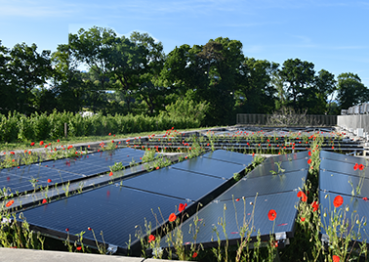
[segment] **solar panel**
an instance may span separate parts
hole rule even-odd
[[[83,238],[89,240],[94,241],[94,237],[91,231],[87,230],[89,227],[93,229],[99,242],[117,246],[122,249],[121,252],[126,252],[131,237],[131,246],[132,250],[140,241],[134,235],[140,228],[146,235],[145,220],[152,225],[153,230],[158,226],[157,222],[162,223],[161,214],[166,220],[172,212],[176,212],[176,208],[180,201],[176,198],[140,191],[129,188],[117,186],[113,184],[94,190],[44,205],[27,210],[22,211],[24,217],[29,224],[44,233],[65,237],[67,227],[71,236],[85,231]],[[99,233],[101,232],[103,233],[103,238]],[[157,221],[154,213],[157,217]]]
[[[204,154],[203,157],[209,158],[211,159],[224,161],[234,163],[245,165],[247,166],[252,163],[253,159],[254,158],[250,155],[244,154],[223,150],[215,150],[215,151]]]
[[[172,168],[190,171],[220,178],[228,179],[232,178],[234,173],[238,173],[245,169],[244,165],[233,163],[220,161],[212,159],[205,157],[197,157],[172,165]]]
[[[304,170],[300,171],[291,172],[283,174],[268,176],[257,176],[253,178],[245,178],[240,181],[235,185],[221,195],[216,199],[223,201],[225,200],[240,199],[243,197],[253,197],[257,195],[267,195],[298,190],[299,187],[302,188],[306,180],[308,171]],[[254,171],[258,172],[256,169]]]
[[[320,189],[324,191],[333,192],[340,194],[351,195],[357,195],[360,197],[369,196],[369,179],[364,177],[352,176],[335,172],[328,171],[324,171],[320,170],[319,182],[320,184]],[[359,195],[357,189],[358,185],[360,193]]]
[[[309,168],[309,164],[307,163],[307,159],[299,159],[295,160],[278,162],[273,162],[265,160],[262,164],[259,165],[255,172],[250,173],[250,174],[246,177],[251,178],[266,176],[273,176],[273,172],[269,172],[272,171],[279,173],[283,173],[294,172],[308,169]]]
[[[0,170],[0,188],[9,188],[13,192],[21,192],[33,190],[39,186],[45,187],[50,186],[56,183],[61,183],[72,180],[82,179],[84,177],[80,175],[53,169],[41,166],[37,164],[31,164],[33,165],[21,166],[19,169],[17,168],[4,169]],[[48,179],[52,179],[49,184]]]
[[[218,246],[218,239],[217,232],[219,235],[219,239],[223,245],[228,237],[230,245],[238,243],[240,239],[240,235],[242,231],[242,227],[248,226],[251,232],[251,237],[254,241],[260,231],[261,240],[268,239],[271,233],[286,233],[286,237],[293,237],[294,224],[297,213],[295,206],[299,200],[294,192],[283,193],[253,197],[248,197],[244,200],[236,201],[226,200],[228,201],[214,201],[199,211],[197,215],[190,218],[181,225],[181,230],[183,233],[183,241],[184,245],[189,245],[194,242],[194,219],[199,219],[201,223],[196,239],[196,243],[200,243],[205,247],[211,247]],[[275,210],[277,214],[275,221],[270,221],[267,213],[271,210]],[[225,231],[227,235],[224,234],[222,225],[218,225],[222,218],[225,223]],[[165,237],[161,243],[162,248],[168,246]]]
[[[325,151],[324,150],[320,152],[320,155],[321,159],[327,159],[334,160],[347,163],[350,163],[354,165],[355,163],[362,164],[366,165],[366,161],[365,158],[361,158],[347,155]]]
[[[363,171],[358,170],[360,169],[354,170],[354,164],[352,163],[345,162],[327,159],[322,159],[322,160],[320,164],[320,169],[324,171],[330,171],[339,173],[346,174],[353,176],[362,176],[369,177],[369,171],[366,169]]]
[[[170,196],[177,198],[186,199],[194,201],[201,199],[211,192],[225,183],[223,179],[217,177],[209,176],[182,170],[167,167],[159,170],[157,170],[130,179],[124,180],[123,185],[129,187]]]

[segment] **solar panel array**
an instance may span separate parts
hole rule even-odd
[[[259,233],[262,239],[268,239],[271,233],[283,234],[287,237],[293,237],[294,224],[297,213],[295,206],[299,199],[296,197],[297,189],[302,188],[307,178],[309,165],[307,163],[308,156],[307,152],[296,153],[285,156],[270,157],[257,167],[245,177],[190,218],[181,225],[184,245],[189,245],[194,242],[201,243],[205,247],[218,246],[218,238],[223,245],[228,238],[229,244],[239,243],[243,231],[242,227],[247,228],[250,233],[251,238],[255,239]],[[275,210],[277,214],[276,218],[273,222],[268,219],[268,213],[271,209]],[[194,220],[199,220],[201,224],[195,238],[194,226]],[[167,239],[163,239],[161,243],[161,247],[167,247]],[[283,173],[276,163],[280,163],[280,166],[284,169]],[[224,232],[222,222],[223,222],[226,234]]]
[[[123,166],[128,166],[133,161],[137,163],[142,161],[140,158],[144,156],[144,151],[137,150],[129,148],[125,148],[112,151],[108,151],[86,155],[82,157],[54,160],[56,161],[46,161],[39,164],[34,164],[18,167],[20,168],[15,167],[0,170],[0,189],[6,188],[13,192],[22,192],[31,191],[40,186],[44,187],[67,182],[81,179],[109,171],[109,166],[113,166],[117,162],[122,162]]]
[[[92,241],[93,237],[92,233],[86,230],[89,226],[97,232],[102,231],[105,243],[119,247],[122,254],[127,252],[130,236],[132,241],[130,246],[132,250],[139,245],[139,240],[134,236],[140,228],[145,234],[151,230],[146,230],[144,224],[145,220],[152,225],[153,230],[165,223],[171,213],[177,213],[179,203],[188,203],[188,209],[198,203],[209,197],[218,189],[227,183],[231,183],[234,173],[243,171],[252,161],[252,157],[237,153],[216,151],[216,152],[181,162],[168,167],[123,180],[123,186],[111,184],[103,187],[42,206],[23,211],[23,215],[31,226],[36,226],[39,230],[55,236],[66,237],[65,228],[72,235],[85,231],[84,239]],[[224,156],[224,160],[217,160],[212,157],[219,157]],[[98,236],[98,241],[102,242],[102,238]]]
[[[351,239],[352,241],[363,242],[368,242],[369,238],[367,234],[367,227],[362,224],[367,221],[369,213],[367,197],[369,197],[369,172],[366,167],[364,170],[354,169],[356,163],[367,166],[366,160],[362,158],[321,151],[321,159],[319,181],[319,186],[320,190],[319,199],[321,206],[321,220],[324,227],[322,230],[323,239],[327,239],[327,229],[330,224],[330,218],[336,214],[341,215],[346,218],[348,228],[344,234],[345,238],[349,234],[360,235],[357,240]],[[339,194],[343,199],[343,205],[337,208],[338,212],[334,213],[334,200]],[[360,227],[357,221],[361,223]]]

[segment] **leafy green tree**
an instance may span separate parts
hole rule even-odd
[[[246,57],[239,69],[238,79],[237,100],[236,105],[238,108],[238,112],[247,113],[270,113],[274,110],[275,98],[278,91],[276,87],[272,83],[272,78],[273,74],[276,75],[278,64],[270,62],[266,60],[257,60],[253,58],[248,58]],[[280,85],[280,86],[283,91],[283,85]]]
[[[15,110],[16,108],[16,99],[17,93],[15,88],[12,88],[11,84],[11,80],[12,76],[11,72],[9,69],[8,64],[10,60],[8,48],[2,45],[0,40],[0,113],[7,115],[9,111]]]
[[[349,73],[343,73],[338,76],[338,93],[337,98],[340,105],[341,109],[347,109],[352,106],[361,103],[369,101],[369,91],[367,87],[362,83],[360,78],[357,74]]]
[[[309,106],[308,102],[308,97],[311,97],[310,91],[311,93],[312,91],[311,87],[315,85],[314,84],[315,77],[314,64],[306,61],[302,61],[299,59],[288,59],[283,63],[283,67],[279,72],[280,77],[282,78],[288,99],[289,103],[288,105],[293,107],[294,111],[304,109]]]

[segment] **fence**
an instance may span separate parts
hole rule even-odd
[[[288,115],[264,114],[237,114],[237,124],[250,125],[274,125],[279,126],[277,125],[290,126],[337,126],[337,115],[306,115],[302,114]]]
[[[369,115],[341,115],[339,116],[338,117],[338,121],[337,125],[343,128],[352,132],[357,131],[358,128],[363,129],[362,131],[368,134],[369,130]]]

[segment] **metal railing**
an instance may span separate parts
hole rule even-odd
[[[301,114],[289,115],[264,114],[237,114],[237,124],[250,125],[264,125],[287,126],[337,126],[337,115],[305,115]]]

